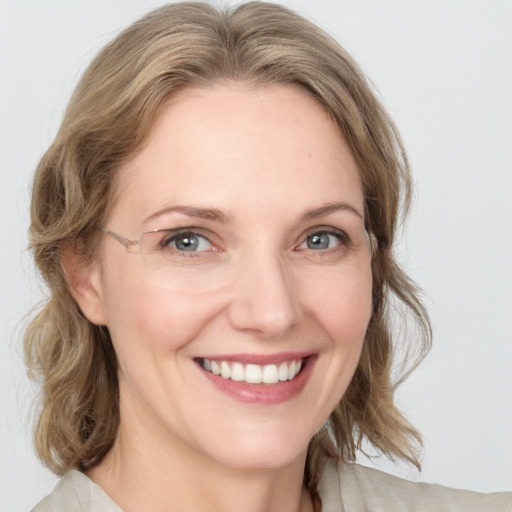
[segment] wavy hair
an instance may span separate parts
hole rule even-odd
[[[304,483],[314,494],[326,457],[350,462],[366,442],[389,457],[404,459],[419,467],[417,448],[422,439],[394,405],[394,390],[427,353],[431,336],[429,321],[417,289],[394,259],[393,248],[401,215],[407,212],[411,195],[411,179],[406,155],[398,132],[355,62],[340,45],[309,21],[282,6],[254,1],[234,8],[216,8],[201,2],[185,2],[158,8],[130,26],[101,51],[86,70],[72,96],[56,138],[39,163],[34,179],[31,208],[30,245],[37,265],[50,291],[48,300],[26,330],[24,342],[29,373],[41,383],[41,408],[35,433],[37,454],[44,464],[59,475],[71,468],[88,469],[98,464],[112,447],[119,424],[119,396],[116,358],[107,328],[90,324],[73,300],[60,259],[62,251],[72,246],[85,262],[94,258],[98,231],[102,228],[112,202],[114,177],[119,168],[136,154],[147,137],[160,106],[176,92],[190,86],[206,86],[233,80],[253,84],[292,84],[307,92],[332,116],[353,153],[359,169],[364,193],[367,229],[377,242],[372,262],[373,286],[373,311],[355,376],[326,426],[310,442]],[[413,337],[399,339],[391,322],[398,309],[418,327]],[[396,366],[397,354],[402,356],[402,366]]]

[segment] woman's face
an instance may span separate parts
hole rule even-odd
[[[145,235],[142,252],[132,254],[106,233],[91,281],[97,293],[98,308],[88,317],[108,326],[118,358],[121,401],[121,432],[133,432],[141,445],[167,447],[197,458],[240,468],[278,468],[303,459],[310,438],[321,428],[345,391],[356,368],[371,313],[371,251],[364,225],[363,194],[356,163],[330,117],[305,92],[283,85],[253,87],[235,84],[185,90],[164,106],[142,151],[120,171],[117,197],[106,228],[136,241],[142,233],[165,229],[169,232]]]

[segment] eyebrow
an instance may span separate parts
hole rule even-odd
[[[145,223],[163,214],[175,212],[183,214],[190,217],[210,220],[219,222],[225,224],[229,222],[229,216],[220,210],[215,208],[206,208],[190,205],[176,205],[164,208],[152,214],[144,219]],[[334,202],[319,207],[306,210],[300,217],[300,221],[304,221],[317,219],[337,211],[348,211],[363,219],[363,215],[353,206],[344,202]]]
[[[353,213],[360,218],[364,220],[363,214],[360,212],[353,206],[348,203],[342,202],[337,202],[333,203],[330,203],[320,207],[306,210],[304,214],[301,216],[300,220],[304,221],[307,220],[313,220],[327,215],[334,212],[342,210],[348,211]]]
[[[144,223],[145,223],[163,214],[175,212],[183,214],[191,217],[216,221],[223,223],[228,223],[228,216],[220,210],[213,208],[206,208],[189,205],[177,205],[175,206],[170,206],[156,212],[144,219]]]

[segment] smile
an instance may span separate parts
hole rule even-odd
[[[263,405],[276,405],[290,400],[300,395],[310,378],[319,355],[303,352],[301,353],[284,353],[271,355],[243,354],[236,354],[202,357],[194,358],[196,365],[210,384],[224,394],[240,402]]]
[[[275,384],[292,380],[299,374],[303,366],[304,361],[301,359],[296,359],[279,363],[262,365],[252,364],[244,364],[240,362],[235,362],[222,360],[218,361],[205,358],[201,360],[202,367],[208,372],[221,377],[226,380],[231,380],[237,382],[244,382],[248,384]]]

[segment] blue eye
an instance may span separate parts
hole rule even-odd
[[[329,249],[336,247],[342,242],[342,235],[337,233],[325,231],[321,231],[310,234],[306,237],[305,241],[301,244],[300,248],[305,248],[313,250],[318,251]]]
[[[211,250],[212,245],[205,237],[193,232],[181,232],[167,239],[163,242],[163,246],[172,248],[181,252],[198,252]]]

